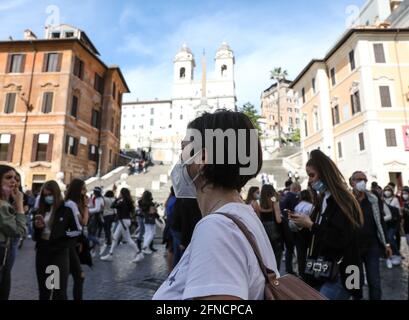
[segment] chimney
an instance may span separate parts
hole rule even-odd
[[[26,29],[24,32],[24,40],[37,40],[37,36],[29,29]]]

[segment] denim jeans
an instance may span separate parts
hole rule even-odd
[[[400,241],[400,238],[396,239],[397,227],[387,227],[387,241],[390,243],[393,254],[394,255],[399,256],[400,254],[398,248],[397,241]]]
[[[10,257],[10,270],[13,268],[17,254],[19,241],[20,241],[20,237],[16,237],[11,239]]]
[[[327,282],[322,285],[319,291],[324,296],[328,299],[331,300],[350,300],[351,298],[351,294],[345,289],[343,285],[340,277],[338,277],[338,280],[334,282]]]
[[[368,285],[369,291],[369,300],[381,300],[382,296],[381,284],[380,267],[380,262],[379,264],[380,256],[380,248],[377,242],[364,252],[364,253],[361,257],[363,264],[365,268]],[[365,282],[364,281],[364,275],[361,271],[361,283]]]
[[[179,262],[182,256],[182,252],[180,249],[181,240],[181,236],[180,232],[175,231],[171,228],[172,239],[173,251],[174,258],[173,263],[173,267],[175,267]]]

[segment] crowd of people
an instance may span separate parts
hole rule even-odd
[[[65,192],[62,192],[58,183],[52,180],[44,183],[38,195],[33,195],[30,190],[23,192],[21,185],[21,179],[17,171],[12,167],[0,165],[0,300],[5,300],[9,298],[12,281],[12,270],[18,249],[22,247],[24,239],[29,238],[35,241],[35,273],[37,280],[40,300],[68,300],[67,285],[70,274],[73,279],[73,290],[72,295],[74,300],[83,300],[83,289],[85,281],[84,265],[93,266],[93,259],[99,258],[103,261],[113,261],[115,250],[120,243],[128,245],[135,254],[131,262],[137,263],[143,260],[145,256],[157,251],[154,247],[154,238],[156,234],[156,223],[163,224],[157,210],[159,205],[154,202],[150,192],[146,191],[136,204],[129,190],[125,188],[121,189],[118,198],[115,197],[115,190],[107,190],[103,195],[103,190],[97,186],[88,197],[85,181],[74,178],[69,184]],[[57,266],[60,275],[58,288],[48,285],[49,266]]]
[[[311,152],[306,168],[308,187],[303,191],[298,178],[287,180],[284,190],[278,191],[264,178],[262,187],[250,187],[246,199],[242,195],[243,188],[260,173],[263,163],[261,144],[257,139],[258,154],[255,172],[244,174],[240,171],[249,165],[230,162],[228,143],[222,151],[227,164],[209,160],[208,145],[204,138],[206,130],[254,130],[254,126],[247,116],[239,112],[219,111],[213,114],[206,113],[190,123],[189,128],[202,133],[202,139],[191,140],[187,137],[182,143],[181,161],[176,164],[171,173],[172,187],[164,205],[165,223],[158,214],[159,203],[155,203],[151,192],[145,191],[140,199],[134,200],[129,189],[113,190],[94,189],[92,195],[88,196],[85,181],[73,179],[64,193],[55,181],[46,181],[38,195],[22,191],[20,177],[14,168],[0,165],[0,299],[8,299],[12,280],[12,269],[18,248],[26,237],[36,241],[35,271],[41,300],[68,300],[67,287],[69,275],[73,278],[73,300],[82,300],[85,280],[84,265],[92,266],[95,258],[108,263],[115,259],[115,251],[120,244],[128,246],[132,253],[131,262],[138,263],[158,250],[153,246],[158,224],[165,224],[163,234],[169,277],[157,291],[153,299],[171,300],[194,299],[240,299],[257,300],[264,299],[266,280],[261,263],[280,279],[280,271],[297,276],[328,299],[334,300],[363,299],[363,285],[367,281],[370,300],[382,299],[380,264],[383,258],[388,269],[402,264],[401,242],[404,235],[409,246],[409,187],[398,188],[392,182],[383,188],[374,181],[370,186],[364,172],[356,170],[347,181],[333,161],[319,149]],[[58,266],[60,273],[60,288],[50,287],[47,278],[48,266]],[[351,286],[347,280],[351,273],[350,267],[357,267],[359,280]],[[251,138],[233,143],[234,151],[241,147],[250,150]],[[249,233],[258,247],[247,239]],[[213,152],[214,160],[221,155]],[[242,228],[248,229],[247,236]]]

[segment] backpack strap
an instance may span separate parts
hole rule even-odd
[[[267,268],[263,262],[258,246],[254,238],[254,237],[245,225],[244,223],[234,216],[230,214],[218,212],[214,214],[217,214],[222,215],[232,220],[242,232],[243,233],[250,244],[255,254],[261,269],[266,281],[267,284],[268,282],[269,284],[271,275],[276,279],[277,277],[275,272]]]

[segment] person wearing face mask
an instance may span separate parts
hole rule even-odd
[[[382,247],[387,258],[392,257],[392,252],[390,244],[386,241],[386,228],[380,204],[377,197],[367,190],[367,176],[361,171],[355,171],[350,178],[350,184],[353,189],[353,193],[360,204],[364,217],[364,223],[359,232],[359,240],[362,263],[365,268],[369,291],[369,300],[381,300],[382,296],[380,270],[379,261]]]
[[[403,219],[403,227],[407,243],[408,247],[409,245],[409,187],[407,186],[405,186],[402,190],[402,197],[403,205],[402,209]]]
[[[3,165],[0,165],[0,300],[8,300],[10,292],[11,280],[11,238],[22,237],[26,234],[26,225],[23,202],[23,194],[18,190],[17,185],[16,171],[11,167]],[[9,199],[13,199],[12,203]]]
[[[76,243],[76,238],[82,233],[82,227],[78,218],[78,215],[74,213],[72,209],[65,204],[62,194],[57,182],[53,181],[48,181],[43,186],[40,193],[39,208],[35,215],[34,224],[34,236],[33,238],[36,243],[36,272],[37,276],[40,300],[67,300],[67,286],[70,269],[70,249],[74,247]],[[49,266],[56,266],[58,270],[59,279],[57,279],[60,286],[53,289],[47,286],[49,274],[48,270]]]
[[[305,278],[310,285],[319,289],[322,294],[331,300],[348,300],[352,297],[358,299],[362,297],[362,280],[352,286],[347,286],[347,268],[351,266],[360,270],[361,262],[358,241],[358,232],[363,224],[363,215],[360,205],[348,188],[346,181],[334,162],[320,150],[313,150],[306,166],[306,170],[309,178],[309,184],[318,194],[317,198],[314,203],[314,210],[311,216],[289,213],[289,217],[298,227],[303,228],[309,232],[305,234],[307,237],[308,249],[305,273]]]
[[[387,259],[386,262],[387,268],[390,269],[394,266],[399,266],[401,263],[401,257],[399,252],[398,243],[401,239],[400,240],[400,236],[401,235],[397,236],[400,225],[401,217],[401,209],[400,204],[398,198],[394,196],[393,188],[391,185],[387,185],[383,191],[383,208],[385,216],[384,218],[386,225],[387,239],[391,246],[393,254],[392,257]]]
[[[254,187],[254,186],[249,189],[245,203],[248,205],[251,205],[254,210],[259,217],[260,215],[260,207],[259,203],[260,197],[260,188],[258,187]]]
[[[240,220],[251,232],[259,248],[264,264],[279,276],[273,250],[262,223],[252,207],[242,201],[240,194],[243,187],[260,172],[263,163],[261,146],[257,132],[250,119],[244,113],[220,110],[212,114],[205,113],[189,124],[187,135],[183,142],[181,159],[172,170],[171,177],[176,197],[196,199],[203,217],[196,226],[190,243],[178,264],[153,297],[154,300],[260,300],[264,299],[265,279],[253,250],[245,235],[230,217]],[[224,135],[228,129],[236,135],[218,146],[213,138],[209,138],[209,132]],[[252,151],[252,157],[246,161],[232,160],[230,156],[241,148]]]

